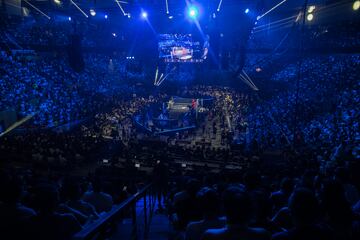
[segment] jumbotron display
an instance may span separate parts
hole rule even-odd
[[[204,58],[204,50],[201,45],[199,41],[194,41],[191,34],[160,34],[158,37],[159,57],[166,62],[188,62],[199,63],[203,62]]]

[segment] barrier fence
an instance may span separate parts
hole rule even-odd
[[[116,225],[120,221],[124,218],[124,215],[130,211],[131,213],[132,226],[131,233],[131,239],[135,240],[138,239],[147,239],[149,231],[149,226],[153,215],[156,197],[154,190],[153,184],[148,184],[135,194],[130,197],[124,201],[120,204],[116,206],[109,212],[96,221],[84,227],[81,231],[77,233],[73,236],[73,240],[88,240],[105,239],[111,235],[111,231]],[[144,227],[142,232],[144,236],[140,237],[138,229],[139,222],[137,218],[137,213],[136,209],[137,203],[141,200],[143,200],[143,225]]]

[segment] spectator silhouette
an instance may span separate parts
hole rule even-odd
[[[207,187],[203,187],[197,194],[197,199],[203,215],[203,219],[199,221],[189,223],[186,229],[186,240],[195,240],[200,239],[202,235],[206,230],[214,228],[222,228],[225,224],[225,219],[219,219],[219,210],[220,200],[218,195],[215,190]]]
[[[102,192],[101,183],[99,180],[94,180],[92,183],[92,191],[88,191],[84,193],[83,198],[84,201],[90,204],[95,207],[97,213],[101,214],[102,212],[106,212],[111,210],[113,203],[113,201],[112,196],[106,193]]]
[[[47,184],[42,184],[36,188],[35,193],[34,201],[37,207],[38,211],[38,215],[31,218],[26,228],[29,235],[28,238],[31,239],[42,239],[46,240],[51,239],[57,240],[70,239],[77,232],[81,230],[81,225],[72,214],[61,214],[57,213],[55,209],[58,207],[59,199],[59,194],[57,190],[54,186]]]
[[[189,222],[199,220],[201,219],[201,213],[196,199],[196,195],[199,189],[200,184],[198,180],[194,179],[188,179],[185,186],[185,190],[177,193],[174,196],[173,204],[174,206],[175,212],[177,215],[177,228],[184,230]]]
[[[250,226],[254,227],[263,228],[269,232],[271,233],[275,233],[281,231],[281,230],[276,224],[272,222],[270,217],[271,215],[271,202],[266,191],[262,191],[258,190],[252,192],[251,195],[254,206],[254,218]]]
[[[157,163],[154,168],[153,173],[154,183],[156,190],[157,193],[158,209],[161,213],[162,209],[163,211],[162,200],[165,201],[165,197],[167,192],[168,174],[168,172],[167,168],[164,164],[163,161],[158,160]]]
[[[325,218],[328,225],[334,230],[334,234],[335,238],[340,240],[355,239],[354,237],[356,234],[359,238],[359,221],[354,221],[354,215],[353,215],[351,207],[346,198],[345,193],[343,186],[340,182],[336,181],[328,181],[330,182],[325,182],[322,191],[320,195],[321,201],[321,206],[325,214]]]
[[[23,192],[23,188],[21,180],[8,174],[3,174],[0,178],[0,191],[1,195],[0,200],[0,211],[1,215],[0,222],[0,239],[15,239],[23,237],[22,232],[18,229],[23,229],[26,224],[27,220],[36,215],[36,213],[33,209],[23,206],[20,201]]]
[[[93,205],[90,204],[81,199],[82,193],[80,185],[76,182],[66,182],[63,187],[65,194],[67,198],[66,205],[69,207],[78,211],[89,218],[98,218],[98,215]]]
[[[315,196],[311,191],[305,188],[299,188],[292,194],[289,200],[289,208],[292,219],[294,226],[295,227],[286,232],[279,233],[274,235],[272,239],[279,240],[299,240],[303,239],[312,240],[329,240],[333,239],[331,232],[328,228],[323,227],[318,223],[319,217],[319,205]]]
[[[271,196],[271,201],[273,205],[273,212],[276,212],[287,205],[288,201],[289,198],[293,190],[293,186],[294,186],[292,179],[286,177],[281,181],[280,190],[272,193]]]
[[[335,172],[335,176],[334,179],[338,181],[342,184],[344,191],[345,196],[350,205],[354,205],[355,204],[360,200],[360,196],[359,192],[356,187],[356,186],[351,183],[350,178],[350,172],[344,167],[338,167]]]
[[[255,240],[270,239],[270,234],[265,230],[261,228],[252,228],[248,226],[250,222],[253,215],[253,209],[251,199],[248,193],[242,189],[238,187],[233,186],[226,189],[223,194],[223,201],[224,209],[227,220],[227,225],[225,228],[217,229],[211,229],[206,231],[203,236],[202,240],[225,240],[240,239]]]

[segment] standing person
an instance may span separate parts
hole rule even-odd
[[[162,212],[164,209],[162,205],[162,200],[166,201],[165,200],[165,197],[167,192],[168,176],[168,172],[166,167],[162,161],[158,160],[153,170],[153,177],[154,183],[156,190],[157,197],[158,203],[158,212]]]

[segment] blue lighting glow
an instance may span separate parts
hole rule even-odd
[[[96,11],[94,9],[90,9],[90,15],[94,17],[96,15]]]
[[[247,8],[245,11],[246,14],[250,12],[251,11]]]
[[[103,16],[106,18],[104,19],[108,19],[108,15]]]
[[[191,6],[188,11],[188,14],[190,18],[195,19],[198,17],[199,12],[198,8],[194,7],[196,6]]]
[[[73,19],[70,17],[68,17],[68,20],[71,21]]]
[[[148,13],[144,11],[141,13],[141,17],[144,19],[146,19],[148,17]]]

